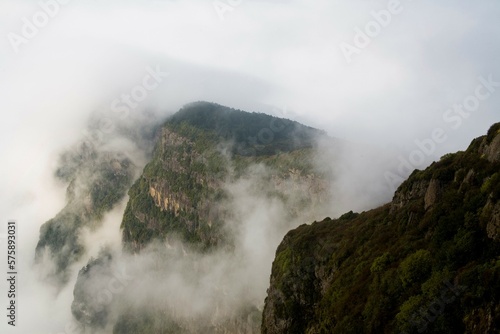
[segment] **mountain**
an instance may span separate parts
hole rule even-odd
[[[125,195],[132,183],[135,167],[133,163],[128,157],[117,151],[110,151],[100,152],[93,146],[83,142],[73,151],[68,151],[61,157],[60,166],[56,172],[56,177],[63,182],[68,183],[66,194],[67,204],[55,217],[44,223],[40,229],[40,235],[35,254],[35,262],[41,264],[51,260],[53,264],[51,270],[47,272],[45,278],[56,283],[67,283],[69,274],[68,267],[80,259],[85,252],[85,247],[79,237],[80,232],[85,228],[95,228],[100,226],[104,214],[113,208]]]
[[[174,232],[182,236],[183,240],[207,249],[229,242],[224,230],[224,222],[231,215],[222,203],[229,197],[223,186],[227,180],[236,180],[246,174],[249,166],[260,163],[274,169],[263,182],[272,183],[276,195],[287,196],[286,180],[293,178],[297,184],[309,188],[307,193],[293,199],[296,203],[287,203],[296,210],[311,206],[312,202],[320,200],[325,188],[321,175],[315,172],[311,160],[315,139],[325,133],[297,123],[263,114],[245,112],[206,102],[188,104],[169,119],[159,133],[152,161],[145,167],[142,175],[129,191],[129,199],[122,224],[124,247],[132,251],[138,251],[154,239],[161,239]]]
[[[474,140],[466,151],[446,155],[423,171],[414,171],[395,193],[392,201],[376,209],[359,213],[349,212],[334,220],[329,218],[309,225],[299,225],[322,214],[332,201],[331,155],[318,151],[318,140],[337,143],[323,132],[292,121],[263,114],[245,112],[206,102],[196,102],[185,106],[160,125],[149,123],[138,131],[133,124],[121,127],[122,137],[136,143],[149,159],[141,173],[142,162],[119,140],[114,144],[85,142],[62,155],[55,177],[67,184],[66,206],[41,228],[35,259],[49,279],[61,286],[68,282],[72,265],[88,257],[82,232],[99,228],[107,214],[122,200],[128,199],[121,225],[123,251],[105,247],[78,272],[71,311],[83,331],[95,333],[382,333],[427,333],[492,333],[500,331],[499,285],[500,271],[500,123],[492,126],[487,135]],[[272,254],[276,251],[271,271]],[[270,287],[266,277],[271,274]]]
[[[101,285],[113,278],[116,255],[105,251],[81,270],[74,290],[73,315],[85,328],[95,330],[112,328],[113,333],[256,333],[260,331],[262,304],[265,294],[265,280],[246,282],[261,267],[268,268],[261,258],[271,261],[274,248],[286,231],[299,225],[299,221],[315,216],[316,209],[328,201],[329,181],[325,171],[315,165],[316,141],[326,137],[325,133],[292,121],[259,113],[250,113],[207,102],[195,102],[187,105],[169,118],[156,133],[152,158],[128,192],[129,198],[121,225],[124,253],[123,257],[127,257],[129,270],[136,270],[126,290],[144,291],[142,297],[114,294],[107,303],[102,304]],[[180,289],[191,295],[186,316],[182,314],[184,299],[175,303],[171,301]],[[242,214],[248,206],[255,207],[249,214],[257,217],[249,218]],[[151,299],[144,305],[136,300],[145,298],[151,289]],[[269,240],[274,246],[266,256],[268,244],[265,240]],[[221,278],[210,284],[212,276]],[[175,281],[175,288],[165,282]],[[274,221],[264,215],[277,217]],[[203,304],[202,311],[195,306]]]
[[[135,115],[133,122],[128,123],[120,120],[114,120],[114,133],[102,129],[102,119],[112,121],[112,119],[95,114],[90,119],[86,129],[86,136],[83,140],[67,149],[60,155],[54,175],[57,181],[66,185],[66,204],[56,216],[43,224],[40,229],[40,234],[35,253],[35,263],[42,269],[42,277],[53,284],[61,286],[68,282],[70,274],[69,269],[71,265],[84,258],[86,251],[81,235],[84,230],[92,231],[102,226],[104,216],[123,200],[137,175],[141,165],[142,155],[147,157],[151,152],[153,135],[158,127],[156,117],[152,115]],[[127,149],[123,147],[123,142],[128,142]],[[139,158],[132,153],[140,151]]]
[[[446,155],[423,171],[416,170],[397,190],[391,202],[376,209],[360,213],[349,212],[337,219],[326,218],[322,221],[300,226],[286,235],[277,249],[263,314],[262,333],[268,334],[283,333],[461,333],[500,333],[500,122],[491,127],[486,136],[474,139],[466,151]]]

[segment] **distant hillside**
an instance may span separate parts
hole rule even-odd
[[[66,283],[68,279],[68,270],[69,266],[79,260],[86,253],[79,235],[83,228],[94,228],[100,226],[104,214],[112,209],[125,195],[132,183],[135,166],[129,158],[120,152],[114,151],[101,152],[84,142],[74,150],[66,152],[61,158],[60,165],[56,172],[56,177],[62,181],[68,183],[66,194],[67,204],[56,216],[43,224],[40,229],[40,237],[36,248],[35,259],[37,264],[51,259],[54,264],[54,270],[45,278],[58,283]]]
[[[303,225],[288,233],[277,250],[272,269],[271,282],[263,313],[262,334],[288,333],[325,333],[500,333],[500,122],[491,127],[487,135],[474,140],[466,151],[447,155],[423,171],[416,170],[397,190],[391,203],[370,211],[358,214],[350,212],[335,220],[328,219],[308,225]]]

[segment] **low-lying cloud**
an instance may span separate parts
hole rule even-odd
[[[389,170],[404,178],[410,171],[397,172],[401,157],[408,158],[417,147],[415,141],[431,138],[433,129],[447,125],[442,116],[456,104],[461,104],[474,90],[480,76],[500,81],[498,40],[500,32],[497,22],[500,6],[494,0],[475,5],[466,1],[420,2],[401,2],[405,9],[348,65],[338,45],[354,38],[356,26],[362,28],[374,17],[369,13],[387,8],[388,1],[363,2],[321,1],[313,4],[306,1],[243,1],[225,14],[222,21],[211,1],[80,2],[72,1],[60,7],[58,13],[15,51],[8,37],[10,33],[23,34],[24,18],[32,22],[35,14],[43,10],[38,1],[6,1],[0,2],[0,86],[2,118],[0,147],[2,151],[0,209],[2,220],[15,219],[19,227],[19,327],[13,330],[2,321],[1,332],[51,333],[70,332],[74,326],[70,309],[77,272],[105,245],[110,245],[117,266],[126,265],[133,272],[156,272],[169,278],[164,287],[174,296],[170,305],[178,305],[178,315],[211,313],[209,302],[224,300],[220,307],[225,310],[235,305],[225,293],[253,303],[264,294],[275,248],[288,227],[352,210],[365,210],[388,200],[392,193],[383,174]],[[100,141],[100,151],[126,151],[140,169],[147,161],[151,148],[143,133],[187,102],[206,100],[250,111],[286,110],[285,116],[325,130],[331,135],[360,145],[331,153],[325,147],[318,164],[332,175],[330,209],[316,211],[320,217],[304,216],[302,221],[281,222],[288,209],[278,200],[264,201],[261,193],[252,193],[245,180],[227,186],[235,195],[230,207],[237,219],[239,247],[234,254],[215,254],[202,257],[200,273],[204,274],[190,282],[183,282],[200,256],[175,239],[164,246],[172,255],[172,271],[156,267],[141,256],[137,259],[120,256],[118,227],[126,198],[104,216],[102,226],[96,230],[84,230],[80,240],[87,246],[85,256],[71,266],[68,284],[52,288],[40,280],[40,272],[33,271],[33,260],[41,224],[55,216],[65,206],[67,184],[53,178],[60,154],[83,140]],[[446,152],[464,149],[473,137],[483,134],[498,119],[499,93],[494,93],[463,121],[459,128],[449,130],[446,142],[440,143],[419,169]],[[124,94],[132,95],[135,87],[141,86],[150,68],[170,73],[142,99],[138,88],[127,113],[111,111]],[[185,296],[201,301],[193,306],[182,303]],[[126,288],[123,298],[145,300],[134,295]],[[90,114],[94,131],[89,135],[85,132]],[[255,291],[246,286],[247,278],[253,279]],[[154,112],[159,115],[150,117],[142,111]],[[219,280],[229,285],[212,286]],[[267,226],[264,221],[274,221],[277,225]],[[249,272],[247,266],[258,268]]]

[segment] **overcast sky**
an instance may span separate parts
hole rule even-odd
[[[59,151],[77,140],[87,116],[94,111],[109,111],[122,94],[130,94],[152,70],[162,73],[158,84],[132,112],[148,108],[168,113],[191,101],[206,100],[246,110],[274,113],[326,130],[330,135],[379,147],[401,149],[407,152],[418,149],[415,142],[430,139],[435,128],[442,129],[441,139],[429,156],[435,160],[445,153],[466,148],[471,139],[485,133],[489,126],[500,119],[500,72],[498,60],[500,56],[500,2],[487,0],[472,4],[467,1],[310,1],[302,0],[260,1],[238,0],[208,1],[68,1],[58,0],[26,1],[0,0],[0,108],[2,112],[0,148],[3,160],[1,165],[3,205],[13,199],[12,189],[28,186],[40,178],[41,166],[49,169]],[[462,110],[461,116],[448,108],[468,102],[473,111]],[[481,100],[475,97],[478,86],[493,80],[487,87],[478,87]]]
[[[412,142],[430,135],[433,128],[445,126],[442,117],[446,110],[470,95],[478,84],[478,76],[500,78],[498,62],[500,54],[500,5],[496,0],[472,4],[468,1],[416,1],[402,0],[386,25],[372,31],[371,42],[352,55],[349,64],[340,47],[344,43],[355,46],[356,27],[363,32],[374,18],[372,12],[379,12],[391,6],[391,1],[251,1],[247,0],[195,1],[72,1],[59,7],[47,23],[36,14],[42,10],[37,1],[2,1],[0,5],[0,70],[1,109],[7,119],[2,125],[17,130],[28,127],[26,117],[33,121],[51,122],[52,136],[64,136],[68,127],[81,121],[92,108],[106,108],[106,103],[141,81],[145,66],[159,66],[171,75],[144,103],[172,110],[189,101],[206,99],[239,108],[268,111],[261,105],[269,105],[285,110],[285,114],[326,130],[332,135],[384,146],[392,143],[412,149]],[[438,148],[440,153],[464,148],[474,136],[482,134],[498,117],[500,94],[496,93],[481,103],[478,109],[455,130],[450,132],[450,139]],[[30,22],[43,24],[35,35],[20,42],[13,34],[23,37],[23,16]]]
[[[206,100],[250,111],[262,111],[294,119],[327,131],[330,135],[379,147],[410,151],[418,149],[414,141],[430,139],[435,128],[442,129],[439,142],[429,157],[434,159],[445,153],[466,148],[471,139],[485,133],[490,125],[500,120],[500,65],[500,2],[493,0],[473,1],[400,1],[266,0],[177,1],[173,0],[109,1],[86,0],[56,1],[0,0],[0,61],[1,161],[0,222],[14,218],[36,231],[39,225],[59,211],[64,202],[64,187],[53,182],[51,175],[58,152],[76,141],[89,114],[94,111],[108,111],[113,105],[113,101],[137,87],[151,71],[161,72],[159,83],[132,112],[148,107],[169,114],[187,102]],[[38,233],[30,233],[25,246],[26,266],[33,253]],[[462,114],[446,110],[467,102],[472,111],[462,110]]]

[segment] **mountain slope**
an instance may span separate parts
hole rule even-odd
[[[125,300],[126,296],[113,296],[113,302],[102,307],[94,305],[99,297],[94,290],[85,288],[101,280],[109,280],[106,275],[113,271],[102,267],[113,263],[104,259],[92,260],[80,273],[74,292],[73,316],[88,328],[112,326],[115,333],[177,332],[182,333],[257,333],[260,328],[260,315],[265,292],[265,281],[259,282],[232,281],[230,277],[240,272],[256,270],[248,262],[257,267],[263,266],[261,258],[271,259],[274,245],[267,256],[255,243],[246,244],[245,234],[250,238],[269,231],[258,240],[270,240],[275,246],[284,233],[315,213],[317,207],[328,200],[329,185],[325,174],[313,165],[316,139],[325,136],[323,132],[292,121],[263,114],[245,112],[206,102],[198,102],[187,105],[167,120],[158,132],[152,158],[129,191],[129,198],[121,226],[125,253],[133,258],[147,259],[136,265],[141,267],[135,281],[130,284],[146,291],[148,287],[140,286],[140,281],[156,277],[162,278],[154,284],[161,285],[171,275],[184,276],[185,288],[207,296],[194,296],[189,316],[181,316],[178,305],[171,305],[172,294],[162,291],[154,292],[152,298],[158,298],[157,305],[151,302],[146,306]],[[219,275],[218,266],[226,268],[222,278],[226,277],[234,292],[229,294],[219,287],[220,280],[205,288],[209,277]],[[251,221],[240,213],[245,212],[247,205],[256,205],[255,214],[266,215],[266,203],[271,216],[280,211],[280,218],[272,221],[260,216]],[[196,308],[196,304],[207,304],[208,299],[214,304],[202,312]],[[105,273],[102,279],[92,277],[91,272]],[[153,266],[148,263],[151,258],[158,259]],[[251,289],[236,300],[235,295]],[[119,307],[119,312],[111,312],[113,307]],[[265,223],[269,226],[256,226]]]
[[[500,122],[491,127],[487,135],[474,140],[466,151],[447,155],[423,171],[415,171],[397,190],[391,203],[370,211],[358,214],[350,212],[335,220],[330,219],[301,226],[287,234],[278,248],[273,264],[270,284],[263,314],[262,333],[422,333],[500,333]]]
[[[268,175],[266,182],[275,183],[274,189],[283,195],[286,189],[279,189],[285,180],[295,177],[298,184],[303,184],[309,191],[294,202],[303,202],[300,207],[304,207],[319,199],[318,195],[324,191],[323,181],[311,164],[314,140],[323,133],[295,122],[262,114],[244,112],[209,103],[198,102],[186,106],[168,120],[161,129],[152,161],[145,168],[143,174],[129,192],[130,200],[127,206],[122,224],[124,242],[127,249],[137,251],[155,239],[161,239],[174,232],[180,234],[184,240],[196,244],[205,249],[217,246],[227,237],[222,224],[231,215],[221,203],[229,197],[223,186],[226,181],[240,178],[252,164],[261,163],[274,169],[273,175]]]
[[[61,167],[56,172],[56,177],[68,184],[66,195],[67,204],[56,216],[42,225],[40,229],[40,237],[36,248],[35,259],[36,263],[41,263],[52,260],[54,269],[47,273],[46,278],[58,283],[66,283],[68,279],[68,267],[80,259],[85,251],[84,246],[79,236],[83,228],[95,228],[99,226],[105,213],[111,210],[125,195],[132,183],[135,166],[129,158],[120,152],[114,151],[99,151],[93,146],[83,143],[76,150],[67,152],[63,155],[60,163]]]
[[[54,175],[58,182],[66,185],[66,204],[55,217],[41,225],[39,239],[35,254],[35,262],[44,278],[61,287],[68,282],[71,265],[85,257],[87,252],[82,235],[85,230],[94,231],[101,227],[106,214],[113,210],[126,195],[135,178],[149,156],[153,147],[153,139],[159,122],[156,114],[143,112],[132,115],[127,119],[119,118],[115,115],[95,113],[91,115],[83,132],[84,136],[80,142],[69,147],[60,155]]]

